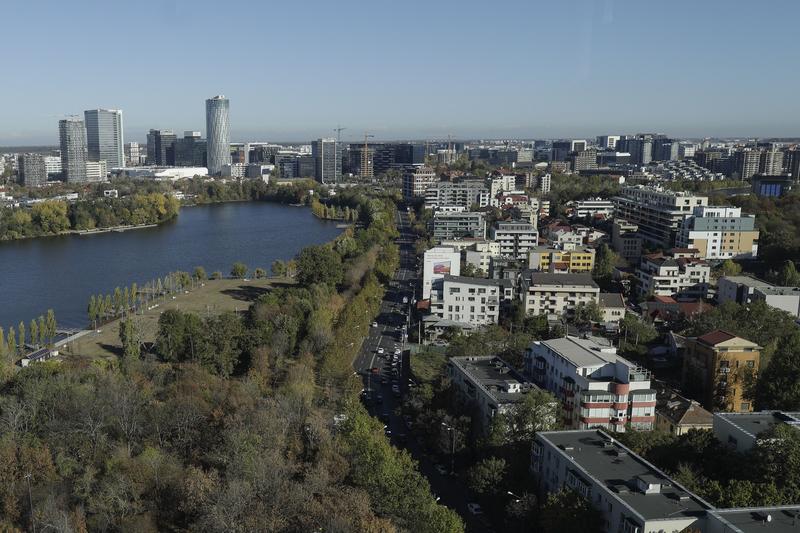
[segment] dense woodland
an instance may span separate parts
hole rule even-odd
[[[390,198],[368,198],[354,193],[340,200],[359,213],[360,230],[348,230],[331,244],[306,248],[296,257],[297,281],[262,295],[246,313],[206,317],[178,311],[165,312],[160,319],[158,340],[152,350],[139,343],[135,319],[126,319],[122,328],[123,355],[111,363],[70,356],[60,363],[46,362],[13,373],[6,364],[0,400],[0,527],[5,530],[28,529],[59,531],[112,530],[281,531],[463,531],[459,516],[436,503],[410,455],[389,445],[380,423],[369,416],[357,400],[361,380],[353,375],[351,362],[383,295],[382,283],[396,270],[400,256],[394,243],[394,201]],[[334,424],[335,414],[346,414],[344,421]]]

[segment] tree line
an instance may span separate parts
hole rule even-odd
[[[0,326],[0,360],[5,365],[11,366],[16,363],[18,357],[28,352],[28,344],[34,350],[44,346],[51,346],[57,330],[57,324],[54,311],[50,308],[46,314],[31,320],[27,329],[24,321],[20,321],[17,327],[9,327],[7,335]]]

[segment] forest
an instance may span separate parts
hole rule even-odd
[[[155,347],[139,344],[135,320],[128,318],[121,329],[122,356],[110,361],[71,356],[60,362],[46,362],[13,372],[5,365],[0,403],[0,529],[13,530],[84,531],[90,530],[307,531],[409,531],[434,532],[464,531],[458,515],[438,504],[409,454],[389,445],[381,424],[368,415],[358,400],[360,379],[353,375],[351,362],[383,295],[383,283],[398,266],[393,198],[364,196],[354,193],[348,200],[359,213],[359,229],[350,228],[332,243],[306,248],[296,256],[296,280],[261,296],[245,313],[208,316],[170,310],[161,316]]]

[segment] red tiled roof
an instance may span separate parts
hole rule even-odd
[[[421,300],[417,302],[417,306],[416,306],[418,310],[428,310],[430,307],[430,300]]]
[[[737,336],[733,334],[722,330],[715,330],[698,337],[698,341],[711,346],[715,346],[721,343],[729,340]]]
[[[673,297],[669,296],[661,296],[657,295],[653,297],[654,302],[655,301],[661,303],[669,304],[673,304],[677,303],[675,299]]]

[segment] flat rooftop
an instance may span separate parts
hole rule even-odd
[[[451,357],[448,362],[458,367],[490,393],[498,403],[514,403],[522,401],[524,393],[532,389],[539,388],[527,380],[518,372],[500,358],[495,356]],[[521,392],[506,393],[509,384],[519,384]]]
[[[755,437],[762,433],[771,429],[780,424],[788,424],[796,427],[800,430],[800,412],[760,411],[761,412],[743,413],[718,413],[714,415],[727,421],[743,431]]]
[[[739,284],[746,285],[752,287],[770,287],[774,285],[766,281],[750,276],[725,276],[724,279],[731,282]]]
[[[577,367],[587,367],[600,366],[610,363],[615,363],[620,360],[627,362],[630,367],[638,366],[616,354],[616,348],[601,345],[591,340],[572,336],[562,337],[543,341],[535,341],[534,344],[540,344],[546,346],[566,359]]]
[[[611,494],[619,499],[644,520],[674,519],[678,517],[701,517],[711,506],[681,486],[657,468],[629,450],[601,430],[573,430],[569,431],[539,432],[538,437],[549,442],[556,447],[577,466],[576,470],[578,474],[592,479],[596,485],[606,487]],[[660,484],[660,489],[648,494],[637,488],[637,479],[652,485]]]
[[[581,286],[595,288],[599,288],[592,278],[590,274],[566,273],[565,274],[543,273],[530,271],[530,275],[531,285],[536,286]]]
[[[744,508],[716,510],[708,512],[709,522],[716,521],[726,526],[724,531],[732,533],[796,533],[800,528],[800,504],[791,506]]]

